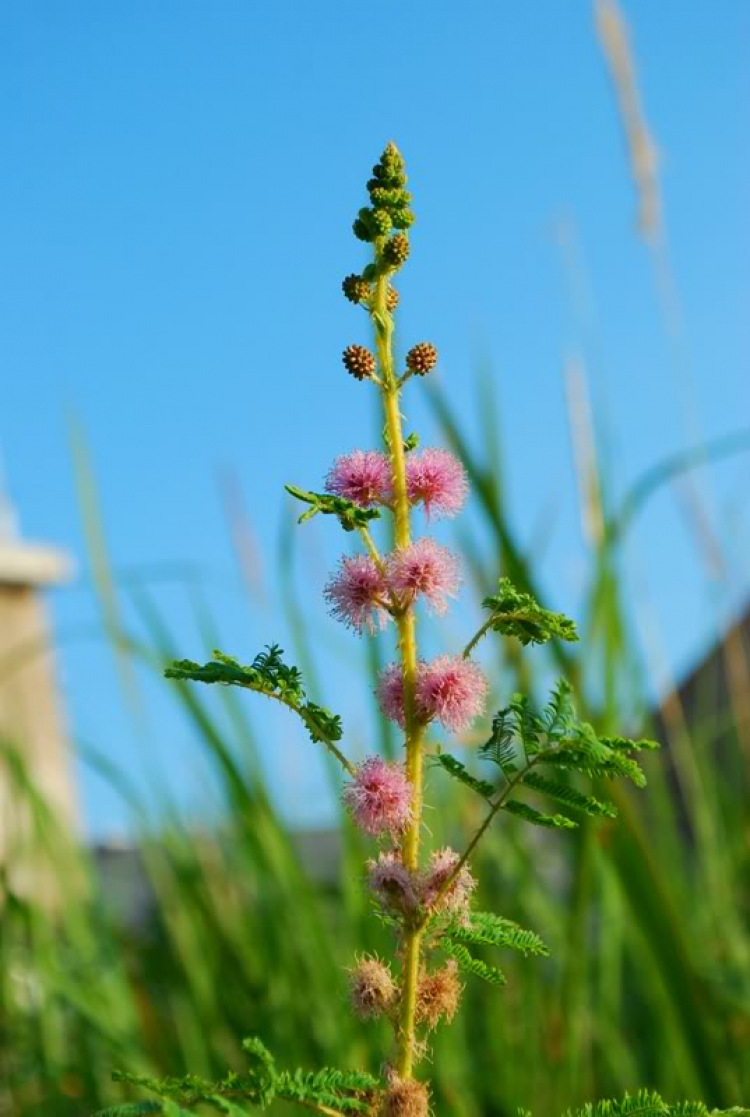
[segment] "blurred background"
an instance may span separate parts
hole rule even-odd
[[[482,904],[537,929],[553,949],[550,960],[506,961],[507,989],[470,988],[458,1024],[436,1042],[436,1112],[468,1116],[557,1112],[584,1099],[643,1086],[728,1106],[750,1098],[750,454],[748,157],[750,9],[740,0],[467,3],[421,2],[386,11],[337,3],[10,3],[0,12],[0,243],[0,1114],[80,1116],[126,1095],[109,1079],[112,1066],[163,1074],[241,1069],[241,1037],[259,1033],[285,1065],[379,1065],[388,1037],[349,1020],[343,972],[357,949],[387,949],[359,883],[366,848],[340,815],[338,775],[290,718],[247,697],[185,689],[161,678],[169,657],[207,658],[216,645],[245,661],[274,641],[303,669],[312,696],[342,714],[351,756],[400,748],[373,705],[373,677],[394,654],[389,638],[361,642],[326,617],[321,587],[349,540],[322,518],[298,530],[285,482],[318,489],[335,455],[380,442],[375,394],[345,374],[339,353],[350,342],[368,343],[368,319],[341,296],[341,278],[365,265],[367,249],[350,234],[371,167],[389,138],[405,153],[417,216],[397,321],[400,352],[427,338],[440,349],[439,371],[406,392],[406,428],[463,456],[473,483],[469,511],[436,535],[465,553],[467,583],[457,608],[422,630],[428,652],[464,646],[501,572],[578,620],[582,644],[523,653],[488,643],[481,649],[498,709],[518,687],[539,695],[562,672],[599,728],[656,734],[666,747],[648,762],[649,788],[635,798],[618,791],[619,821],[536,842],[510,825],[496,831],[481,857]],[[432,839],[460,844],[476,807],[433,776]],[[467,751],[487,737],[484,723],[462,743]]]

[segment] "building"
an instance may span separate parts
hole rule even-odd
[[[66,581],[73,569],[67,555],[53,548],[22,541],[10,502],[0,485],[0,864],[8,873],[9,885],[16,890],[28,887],[29,874],[33,872],[29,852],[35,824],[28,798],[19,793],[19,782],[28,777],[29,785],[45,800],[66,830],[77,831],[78,814],[62,708],[55,675],[51,637],[43,592],[46,588]]]

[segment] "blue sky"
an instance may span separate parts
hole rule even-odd
[[[86,429],[115,568],[144,576],[184,655],[201,654],[203,641],[178,570],[193,570],[224,645],[242,658],[288,632],[280,620],[277,552],[286,480],[315,488],[335,454],[373,440],[372,400],[339,366],[344,344],[367,341],[366,319],[340,297],[340,279],[365,261],[350,229],[371,166],[387,139],[396,139],[407,158],[417,213],[412,259],[403,274],[400,331],[405,344],[430,337],[441,350],[440,378],[459,416],[472,423],[477,366],[492,363],[512,509],[520,537],[530,545],[541,522],[549,529],[540,571],[551,600],[575,614],[585,566],[562,371],[571,356],[585,359],[614,491],[620,492],[657,458],[750,424],[748,387],[750,264],[748,134],[750,10],[743,2],[626,1],[647,118],[658,144],[671,260],[685,323],[681,347],[671,344],[648,250],[635,230],[636,202],[616,107],[588,2],[417,2],[383,9],[342,3],[46,2],[9,0],[0,14],[0,136],[5,168],[0,185],[0,440],[25,535],[65,546],[78,557],[80,578],[52,598],[70,726],[75,739],[98,748],[141,784],[165,775],[182,802],[201,806],[200,763],[190,729],[158,681],[141,678],[142,711],[135,725],[125,706],[111,654],[99,637],[65,419],[72,412]],[[628,579],[635,613],[648,613],[672,671],[682,669],[748,589],[750,454],[702,471],[702,492],[728,561],[726,584],[707,577],[673,491],[656,497],[633,531]],[[321,768],[291,725],[258,713],[263,742],[282,736],[284,748],[263,744],[283,807],[308,822],[325,821],[330,808]],[[223,511],[220,478],[229,475],[239,484],[263,567],[264,592],[249,597],[242,587]],[[314,527],[297,563],[305,609],[316,619],[326,569],[341,547],[332,528]],[[87,822],[97,834],[124,828],[128,813],[111,787],[79,765]],[[355,637],[327,630],[319,641],[329,697],[349,678]],[[579,306],[557,242],[561,221],[573,229],[589,298]],[[430,440],[431,421],[415,394],[408,402],[410,422]],[[451,623],[465,629],[472,621],[466,604]]]

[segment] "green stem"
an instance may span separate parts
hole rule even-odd
[[[393,322],[386,303],[388,281],[386,273],[377,278],[372,304],[372,313],[380,373],[389,454],[392,470],[395,543],[399,549],[408,546],[411,538],[410,511],[406,481],[406,467],[399,399],[400,387],[394,368],[392,345],[393,337]],[[402,861],[411,871],[418,868],[422,810],[424,725],[419,718],[414,704],[418,661],[414,611],[407,608],[395,617],[402,665],[405,727],[406,773],[412,788],[412,821],[402,840]],[[412,1078],[416,1023],[416,1006],[420,959],[421,932],[406,924],[403,943],[402,1008],[398,1042],[397,1070],[402,1079]]]

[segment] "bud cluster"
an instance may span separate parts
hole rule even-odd
[[[407,180],[402,157],[394,144],[389,144],[373,170],[373,177],[367,182],[371,206],[360,209],[353,226],[354,233],[361,240],[371,242],[387,236],[391,231],[408,229],[414,221],[413,211],[409,207],[412,195],[405,188]]]

